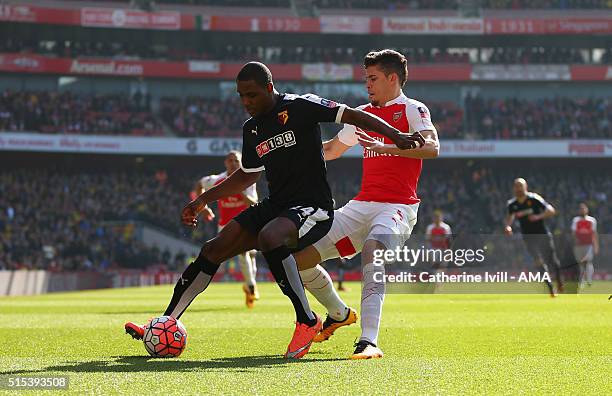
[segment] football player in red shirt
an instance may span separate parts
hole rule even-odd
[[[582,290],[586,283],[591,287],[594,270],[593,263],[594,256],[598,254],[599,250],[599,242],[597,230],[597,220],[593,217],[589,215],[589,209],[585,203],[580,203],[579,208],[579,216],[574,217],[571,227],[574,238],[574,256],[579,265],[580,271],[580,281],[579,286]]]
[[[328,316],[321,331],[314,341],[318,342],[326,340],[340,327],[354,323],[356,319],[356,312],[344,304],[334,289],[328,274],[318,263],[336,257],[352,257],[361,251],[362,275],[361,314],[361,336],[355,347],[352,359],[380,358],[384,354],[377,345],[382,308],[385,292],[384,265],[374,265],[376,251],[400,249],[409,237],[417,220],[417,213],[420,200],[417,194],[417,187],[423,159],[436,158],[439,152],[439,144],[436,129],[432,123],[429,110],[422,102],[406,97],[401,90],[407,79],[407,62],[403,54],[388,49],[369,53],[364,58],[367,91],[370,103],[357,107],[361,110],[377,116],[404,133],[420,133],[424,138],[425,144],[411,150],[399,150],[390,139],[372,131],[364,131],[347,124],[333,139],[324,143],[325,160],[331,160],[339,157],[351,147],[361,143],[363,147],[363,169],[361,190],[355,198],[336,211],[332,228],[326,236],[297,254],[296,258],[304,285],[328,310]]]

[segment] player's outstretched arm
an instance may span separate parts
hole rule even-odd
[[[398,148],[403,149],[412,149],[422,147],[425,143],[423,136],[419,133],[407,134],[403,134],[398,130],[390,125],[382,119],[364,111],[347,107],[344,109],[340,122],[353,125],[364,130],[373,131],[387,137],[393,141]]]
[[[400,156],[409,158],[422,159],[430,159],[438,157],[439,153],[439,143],[436,130],[423,130],[418,133],[423,136],[424,144],[420,147],[409,150],[403,150],[392,144],[385,144],[371,137],[366,133],[358,130],[356,134],[359,140],[359,143],[367,149],[382,154],[387,154]]]
[[[240,193],[259,179],[261,172],[245,172],[240,168],[227,178],[217,185],[204,192],[186,206],[182,211],[181,220],[184,224],[196,227],[197,223],[197,216],[206,206],[209,203],[228,196]]]
[[[323,146],[324,158],[327,161],[333,160],[338,158],[352,146],[343,143],[337,135],[333,139],[323,142]]]

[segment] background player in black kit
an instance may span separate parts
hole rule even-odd
[[[263,63],[251,62],[243,67],[237,77],[237,91],[246,110],[252,117],[243,124],[243,145],[242,166],[222,182],[203,193],[182,210],[182,223],[197,226],[197,216],[209,203],[229,195],[238,193],[257,181],[264,169],[269,183],[270,196],[236,216],[216,237],[205,243],[198,257],[184,272],[175,287],[172,299],[164,314],[178,319],[197,295],[206,289],[221,263],[231,257],[252,249],[261,250],[276,281],[284,294],[290,298],[296,313],[296,329],[284,357],[300,358],[308,352],[313,338],[321,329],[321,320],[311,311],[292,253],[316,242],[328,232],[333,220],[333,202],[326,176],[326,169],[322,149],[320,122],[348,123],[366,130],[372,130],[389,137],[402,149],[418,148],[425,143],[421,134],[403,134],[375,116],[314,95],[279,94],[274,88],[270,71]],[[127,323],[125,330],[137,339],[144,333],[143,326]]]
[[[508,201],[508,213],[505,220],[505,232],[508,236],[512,234],[512,223],[516,217],[519,221],[521,231],[527,250],[537,264],[541,267],[548,273],[551,265],[554,271],[559,293],[563,291],[563,285],[560,270],[560,263],[556,253],[552,235],[549,231],[544,222],[545,219],[552,217],[556,214],[554,207],[545,201],[540,195],[528,191],[527,182],[522,178],[518,178],[514,180],[513,190],[515,197]],[[556,292],[552,283],[546,280],[546,283],[550,291],[551,296],[555,296]]]

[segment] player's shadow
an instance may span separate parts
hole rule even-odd
[[[235,307],[229,307],[195,308],[190,308],[188,313],[196,313],[219,312],[231,312],[246,311],[242,306],[234,308]],[[97,312],[94,314],[101,315],[105,315],[140,314],[147,314],[150,316],[154,315],[152,310],[139,310],[125,311],[117,310],[115,311],[107,311]]]
[[[215,358],[208,360],[157,359],[144,356],[115,356],[108,360],[99,360],[80,362],[69,362],[65,364],[49,366],[38,370],[16,370],[0,372],[0,375],[10,375],[31,374],[53,372],[71,372],[76,373],[109,372],[113,373],[130,372],[194,371],[211,370],[224,370],[247,371],[253,368],[271,368],[276,366],[294,364],[302,364],[312,362],[321,362],[346,360],[341,358],[323,358],[319,359],[307,358],[289,360],[276,355],[262,355],[254,356]]]

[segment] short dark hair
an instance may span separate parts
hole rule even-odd
[[[237,81],[255,81],[259,85],[263,87],[267,87],[272,81],[272,75],[268,67],[262,63],[258,62],[249,62],[242,67],[236,78]]]
[[[389,49],[385,49],[380,51],[372,51],[367,54],[364,59],[364,66],[367,67],[378,65],[385,74],[387,76],[392,73],[396,73],[398,75],[400,86],[404,86],[407,80],[408,73],[407,66],[407,61],[404,55],[396,51]]]

